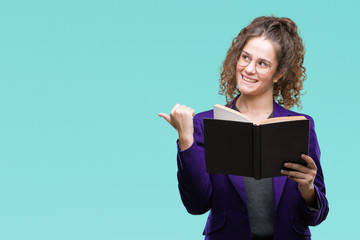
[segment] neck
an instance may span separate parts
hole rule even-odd
[[[266,95],[260,96],[242,95],[237,99],[236,104],[237,107],[242,113],[252,115],[257,115],[261,114],[270,115],[273,111],[273,95],[268,94]]]

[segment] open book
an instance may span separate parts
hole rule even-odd
[[[306,165],[306,161],[301,158],[301,154],[308,154],[309,128],[309,121],[303,116],[296,116],[269,118],[258,124],[253,123],[251,119],[245,115],[239,112],[224,106],[217,104],[214,107],[214,119],[208,119],[204,118],[204,137],[205,149],[206,171],[212,173],[220,173],[253,177],[256,179],[279,176],[283,176],[280,171],[285,168],[283,163],[290,162]]]

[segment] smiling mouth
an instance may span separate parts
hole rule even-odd
[[[243,75],[242,76],[243,80],[245,80],[247,82],[251,83],[255,83],[258,81],[253,79],[248,78]]]

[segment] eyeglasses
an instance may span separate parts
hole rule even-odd
[[[252,57],[250,54],[244,51],[241,51],[239,54],[238,62],[237,62],[241,67],[245,67],[249,65],[250,64],[252,60],[255,60],[255,68],[258,74],[265,74],[272,70],[271,69],[272,63],[269,61],[264,59],[253,59]]]

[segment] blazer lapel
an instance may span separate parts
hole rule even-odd
[[[275,213],[279,202],[285,185],[288,178],[286,176],[283,176],[279,177],[274,177],[273,180],[273,191],[274,207],[274,211]],[[228,176],[236,191],[245,205],[247,206],[246,195],[246,193],[244,181],[242,176],[230,175],[226,175]]]
[[[246,197],[246,193],[244,181],[242,176],[232,175],[227,175],[232,183],[235,189],[243,202],[244,202],[245,206],[247,205]]]
[[[280,117],[287,116],[291,116],[290,111],[287,110],[278,104],[273,100],[273,117]]]
[[[288,178],[286,176],[283,176],[279,177],[273,177],[273,190],[274,208],[274,213],[275,213],[279,202],[285,185]]]

